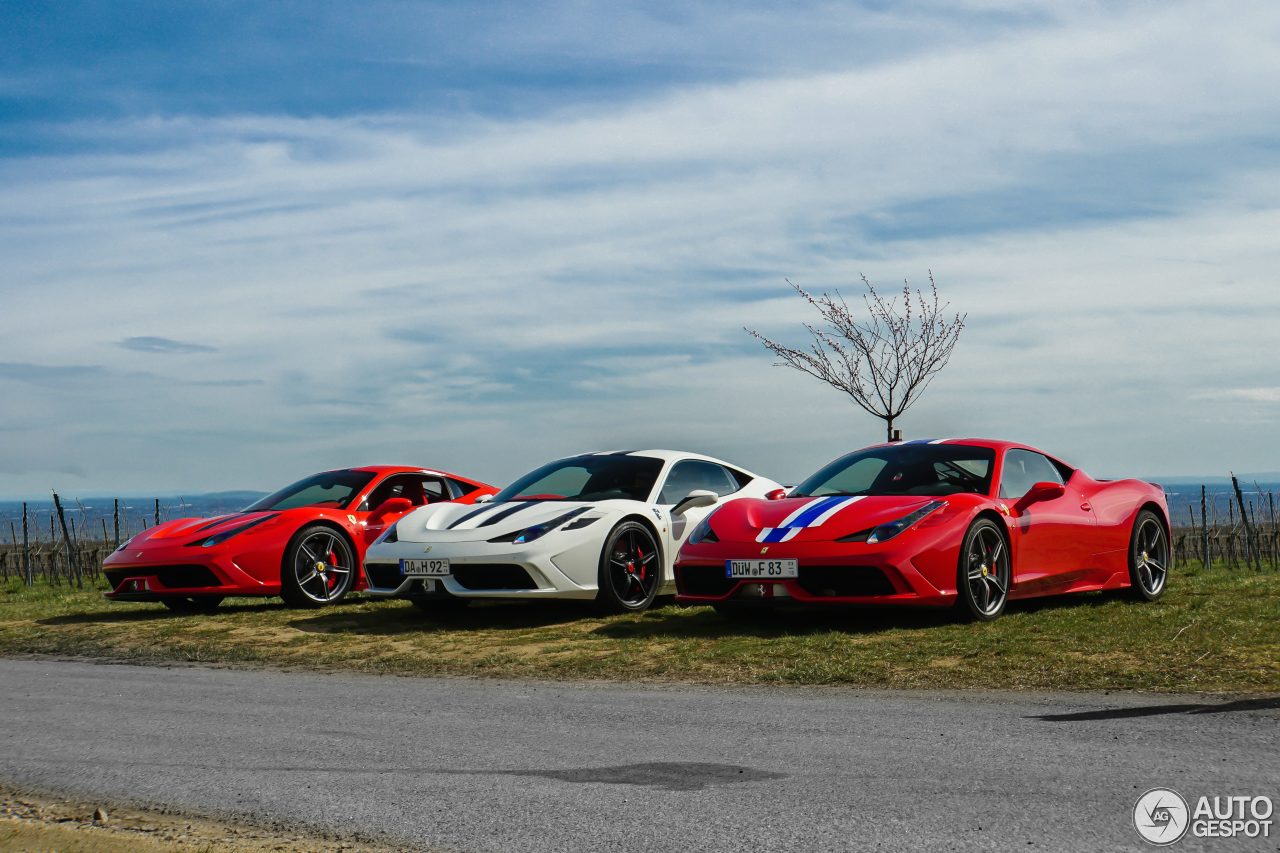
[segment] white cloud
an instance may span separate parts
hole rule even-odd
[[[843,449],[878,438],[880,426],[834,394],[749,348],[743,324],[797,336],[805,308],[784,290],[783,275],[814,289],[852,285],[861,270],[883,285],[933,269],[946,296],[971,317],[953,365],[906,420],[908,432],[1000,434],[1041,442],[1103,473],[1176,473],[1265,466],[1276,422],[1260,416],[1226,448],[1212,445],[1219,411],[1204,391],[1222,385],[1264,391],[1280,303],[1269,274],[1280,260],[1280,163],[1260,144],[1280,118],[1272,81],[1280,78],[1280,8],[1241,2],[1211,9],[1196,5],[1037,7],[1043,24],[1011,26],[903,58],[670,89],[646,100],[575,107],[512,120],[398,114],[339,119],[159,117],[75,126],[68,133],[112,145],[0,162],[0,250],[6,259],[0,362],[100,366],[108,373],[93,387],[23,387],[27,402],[0,415],[0,426],[24,429],[0,451],[0,494],[41,490],[66,461],[88,471],[83,488],[267,486],[311,467],[410,457],[502,480],[556,452],[657,441],[730,451],[748,465],[789,480]],[[116,345],[128,337],[197,341],[216,352],[164,363]],[[1027,221],[1007,211],[981,227],[947,219],[945,201],[959,198],[962,217],[1031,187]],[[1081,173],[1104,199],[1105,216],[1045,213],[1079,202]],[[927,228],[893,230],[907,208],[925,217]],[[1131,178],[1129,166],[1163,160],[1169,168]],[[41,463],[32,469],[27,444],[40,431]]]

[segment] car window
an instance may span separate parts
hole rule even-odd
[[[563,500],[596,501],[618,499],[645,501],[652,492],[663,463],[657,458],[622,453],[618,454],[593,454],[556,461],[523,476],[495,496],[494,502],[517,500]]]
[[[903,443],[878,446],[850,454],[831,462],[792,490],[791,496],[870,495],[943,496],[962,493],[990,494],[995,454],[990,448],[959,444],[917,444]]]
[[[1000,497],[1015,500],[1022,497],[1037,482],[1065,483],[1059,469],[1042,454],[1022,449],[1014,448],[1006,453],[1001,478]]]
[[[341,470],[314,475],[290,485],[250,505],[245,511],[278,511],[312,505],[346,508],[370,482],[374,475],[365,471]]]
[[[867,457],[858,460],[837,473],[814,490],[812,496],[817,497],[835,494],[860,494],[870,492],[877,477],[887,464],[886,458]]]
[[[379,484],[361,506],[364,511],[374,511],[387,500],[394,498],[408,499],[413,506],[421,506],[427,503],[447,499],[446,489],[442,481],[438,478],[420,474],[401,474],[388,477],[383,483]]]
[[[703,460],[682,460],[674,465],[669,473],[658,500],[662,504],[674,504],[681,500],[694,490],[709,490],[722,497],[737,491],[742,487],[732,473],[720,465]]]

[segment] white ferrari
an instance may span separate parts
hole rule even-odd
[[[714,458],[683,452],[652,450],[592,453],[554,461],[518,479],[487,502],[472,506],[443,503],[425,506],[401,518],[369,547],[364,565],[369,595],[405,597],[429,611],[484,598],[521,598],[594,599],[606,611],[638,611],[649,607],[657,596],[675,592],[673,563],[683,541],[699,522],[724,501],[740,497],[782,498],[785,492],[779,484]]]

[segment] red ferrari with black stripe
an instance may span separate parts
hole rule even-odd
[[[679,602],[713,605],[726,614],[777,604],[883,604],[953,606],[970,619],[997,619],[1009,600],[1084,591],[1127,590],[1144,601],[1158,598],[1167,586],[1169,559],[1169,516],[1162,488],[1139,480],[1102,481],[1036,449],[1012,442],[972,439],[906,441],[875,446],[840,457],[794,488],[785,500],[734,499],[702,521],[682,548],[675,566]]]
[[[254,503],[241,512],[209,519],[196,518],[178,519],[149,528],[125,542],[104,561],[103,570],[112,587],[105,597],[116,600],[157,601],[179,611],[212,610],[227,596],[281,596],[290,606],[317,607],[339,601],[349,592],[365,588],[362,566],[367,546],[403,515],[423,505],[444,502],[469,503],[498,491],[489,485],[446,472],[404,466],[372,466],[324,472],[308,477]]]

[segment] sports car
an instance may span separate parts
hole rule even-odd
[[[453,505],[428,505],[402,518],[371,546],[365,562],[370,594],[408,598],[425,610],[440,609],[484,598],[549,598],[594,600],[605,611],[634,611],[649,608],[656,596],[673,592],[672,561],[685,536],[709,511],[732,497],[778,498],[785,494],[779,484],[709,456],[665,450],[596,452],[554,461],[522,477],[481,506],[472,508]]]
[[[1101,481],[1032,447],[1012,442],[972,439],[904,441],[870,447],[837,459],[791,490],[785,501],[734,500],[703,520],[682,547],[675,568],[680,603],[713,605],[724,614],[742,614],[754,607],[787,604],[870,604],[952,606],[969,619],[992,620],[1001,615],[1008,600],[1094,590],[1128,590],[1141,599],[1152,600],[1164,593],[1169,569],[1169,517],[1162,488],[1139,480]]]
[[[403,515],[426,504],[468,504],[498,491],[491,486],[450,473],[412,467],[374,466],[324,472],[308,477],[262,499],[238,513],[211,518],[176,519],[146,529],[125,542],[103,562],[103,570],[112,588],[105,597],[116,600],[157,601],[178,612],[214,610],[225,596],[281,596],[290,606],[317,607],[341,600],[349,591],[364,587],[360,567],[367,545]]]

